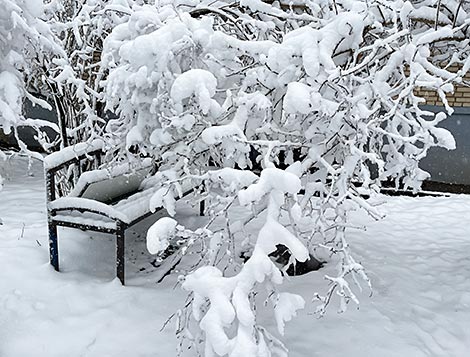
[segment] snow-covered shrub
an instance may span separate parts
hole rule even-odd
[[[281,243],[291,251],[293,261],[304,261],[316,247],[326,249],[338,264],[337,276],[324,276],[329,285],[326,294],[315,293],[314,297],[319,300],[318,313],[323,314],[334,295],[340,298],[339,310],[344,311],[350,301],[359,303],[350,282],[354,282],[360,289],[358,277],[370,284],[363,268],[352,256],[346,238],[348,230],[354,228],[347,212],[361,208],[378,220],[382,214],[363,197],[376,194],[385,180],[416,191],[429,175],[418,167],[419,161],[433,145],[453,149],[455,143],[450,133],[438,126],[447,114],[426,112],[418,106],[424,100],[415,94],[418,87],[437,91],[443,101],[468,69],[468,10],[458,1],[412,3],[400,1],[320,1],[266,2],[259,0],[244,0],[237,3],[219,1],[183,2],[161,1],[154,5],[135,6],[128,20],[115,28],[104,44],[102,64],[109,73],[105,83],[106,106],[120,117],[107,123],[108,144],[121,148],[121,156],[150,155],[159,160],[159,172],[148,183],[159,187],[151,201],[152,208],[163,207],[174,216],[175,196],[182,195],[186,187],[199,186],[199,199],[207,199],[210,219],[206,226],[192,233],[173,222],[158,222],[149,233],[149,246],[165,249],[170,239],[187,238],[179,241],[187,253],[197,244],[202,254],[181,285],[190,292],[192,315],[201,331],[204,349],[199,348],[201,337],[187,330],[191,323],[186,310],[180,313],[179,335],[190,341],[198,352],[206,356],[258,356],[285,355],[286,350],[280,342],[256,321],[257,296],[264,292],[272,304],[279,334],[283,333],[285,324],[305,302],[299,295],[278,292],[277,287],[283,280],[283,273],[268,257]],[[255,237],[248,235],[244,228],[256,218],[265,220]],[[245,220],[231,220],[232,209],[245,208]],[[446,67],[458,63],[461,67],[458,73],[450,73]],[[246,263],[237,258],[243,250],[249,250]],[[160,238],[151,231],[169,233]],[[213,232],[214,222],[224,222]],[[324,287],[314,286],[312,290],[321,291]]]
[[[47,21],[58,42],[64,51],[64,55],[46,64],[47,87],[42,89],[54,103],[61,131],[61,145],[65,146],[93,139],[101,134],[105,115],[103,107],[100,81],[106,76],[100,64],[103,40],[117,24],[121,23],[127,19],[134,1],[82,0],[49,0],[45,7]]]
[[[17,131],[18,126],[23,125],[31,126],[38,129],[47,124],[38,120],[24,118],[22,111],[23,107],[23,100],[26,96],[33,104],[49,108],[49,104],[29,93],[29,84],[38,74],[42,72],[41,67],[47,57],[62,52],[56,44],[47,24],[41,19],[43,15],[43,4],[41,0],[0,0],[0,7],[0,63],[0,126],[6,134],[14,133],[22,150],[28,151],[25,144],[18,138]]]

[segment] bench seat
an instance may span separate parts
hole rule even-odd
[[[106,232],[113,232],[117,230],[117,222],[106,217],[88,212],[69,211],[62,214],[56,214],[54,217],[53,222],[59,225],[63,226],[74,227],[80,225],[87,227],[94,227],[98,229],[103,227]]]
[[[75,211],[75,221],[79,223],[79,217],[87,218],[89,225],[96,225],[100,225],[103,220],[106,221],[106,218],[112,222],[120,221],[128,225],[132,225],[136,221],[141,219],[141,217],[151,214],[150,207],[150,199],[157,190],[154,188],[149,188],[140,191],[120,200],[108,204],[92,199],[81,197],[62,197],[52,201],[49,205],[50,210],[55,214],[53,220],[58,221]],[[95,223],[93,217],[86,217],[83,213],[92,213],[102,217],[96,217]],[[192,191],[188,184],[187,187],[183,187],[184,195]]]

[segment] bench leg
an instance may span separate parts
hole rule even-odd
[[[59,271],[59,263],[58,242],[58,237],[57,224],[53,223],[54,222],[49,222],[48,225],[49,242],[50,258],[50,263],[54,268],[57,271]]]
[[[200,216],[204,216],[205,206],[205,200],[201,200],[203,201],[200,201]]]
[[[116,244],[116,274],[119,279],[124,286],[125,284],[125,231],[121,224],[117,223]]]

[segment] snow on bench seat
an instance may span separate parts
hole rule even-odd
[[[94,213],[88,212],[81,212],[74,211],[70,212],[67,212],[67,214],[57,214],[54,216],[54,220],[75,225],[83,225],[99,227],[111,230],[116,230],[117,228],[116,221],[109,219],[108,218]]]
[[[143,216],[150,212],[150,200],[152,196],[158,189],[151,188],[146,190],[136,193],[116,203],[113,207],[118,211],[123,213],[130,221],[125,223],[130,223]]]
[[[115,220],[119,220],[124,223],[129,224],[142,217],[150,213],[150,201],[152,196],[159,188],[151,187],[135,193],[126,198],[120,200],[113,204],[109,204],[92,199],[83,197],[61,197],[49,203],[49,208],[56,212],[62,212],[60,218],[56,215],[54,220],[62,220],[65,215],[63,211],[84,211],[101,214],[105,217]],[[189,183],[181,187],[185,194],[192,189]],[[85,216],[83,222],[80,221],[80,215],[73,218],[75,223],[85,224]],[[94,225],[99,222],[93,222]]]
[[[79,211],[81,210],[100,214],[111,219],[120,221],[127,224],[130,224],[137,219],[149,213],[150,212],[149,205],[150,199],[155,190],[156,189],[149,189],[144,191],[138,192],[120,201],[113,205],[111,205],[90,199],[81,197],[63,197],[51,202],[49,208],[56,212],[65,211]],[[80,216],[76,216],[75,223],[87,224],[84,222],[79,221]],[[53,218],[59,220],[58,215]],[[93,222],[94,227],[97,222]],[[63,217],[64,213],[60,215]]]
[[[62,197],[58,199],[49,203],[49,208],[55,211],[79,211],[81,210],[101,214],[108,218],[121,221],[125,223],[130,223],[131,221],[126,215],[113,208],[113,207],[104,203],[90,199],[81,197]]]

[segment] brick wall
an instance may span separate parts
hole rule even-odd
[[[455,107],[470,107],[470,87],[466,86],[462,84],[457,84],[459,85],[454,85],[454,93],[446,96],[450,106]],[[417,94],[425,99],[426,99],[426,105],[431,105],[442,106],[443,104],[440,100],[437,93],[434,91],[423,89],[417,91]],[[467,73],[464,78],[464,82],[470,83],[470,73]],[[458,69],[455,67],[450,70],[452,73]]]

